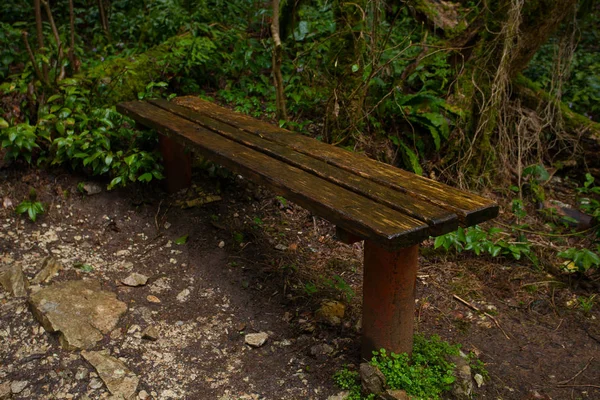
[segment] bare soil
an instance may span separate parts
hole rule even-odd
[[[87,278],[97,279],[129,306],[118,327],[97,346],[122,359],[140,378],[139,389],[158,399],[325,399],[339,392],[330,376],[344,365],[358,366],[362,262],[361,244],[349,246],[334,241],[334,226],[238,177],[210,178],[202,170],[196,174],[194,188],[169,196],[158,185],[136,186],[88,196],[76,190],[82,178],[63,170],[45,171],[8,166],[0,169],[0,199],[10,198],[14,208],[0,208],[0,263],[18,261],[29,278],[34,276],[43,257],[53,254],[66,268],[51,282]],[[598,289],[551,275],[526,263],[470,256],[448,257],[432,250],[430,242],[423,245],[418,281],[417,330],[427,335],[436,334],[480,356],[490,377],[476,392],[477,399],[600,399],[600,304],[583,313],[578,298],[594,295]],[[0,382],[29,381],[25,389],[14,399],[109,398],[106,386],[91,385],[96,375],[78,352],[62,351],[55,336],[43,331],[27,309],[26,299],[15,299],[0,290]],[[14,207],[27,197],[32,187],[48,211],[35,223],[15,214]],[[334,326],[317,319],[315,313],[322,301],[334,299],[347,304],[342,324]],[[253,349],[243,343],[245,333],[266,332],[270,335],[266,345]],[[133,271],[151,277],[146,286],[128,288],[119,282]],[[190,208],[181,208],[181,201],[203,198],[218,195],[221,200]],[[152,324],[161,332],[159,341],[142,340],[140,331]],[[489,314],[480,314],[459,301],[454,295]],[[325,355],[320,344],[328,344],[334,351]],[[159,297],[160,303],[148,302],[147,295]],[[184,245],[175,242],[186,234],[188,238]]]

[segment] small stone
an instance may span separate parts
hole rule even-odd
[[[161,300],[157,297],[153,295],[148,295],[146,300],[152,303],[161,303]]]
[[[27,280],[24,275],[20,266],[16,264],[10,264],[0,269],[0,285],[7,291],[16,297],[23,297],[27,296],[27,292],[28,284]]]
[[[111,339],[115,340],[121,338],[122,336],[122,330],[119,328],[117,328],[110,332],[110,335]]]
[[[90,388],[94,389],[98,389],[103,386],[103,385],[102,381],[96,378],[92,378],[94,379],[91,379],[90,384],[89,383]]]
[[[268,334],[265,332],[259,332],[261,333],[257,333],[247,334],[245,337],[245,343],[252,347],[258,348],[264,345],[268,338]]]
[[[54,257],[48,256],[43,259],[41,263],[41,267],[39,271],[34,278],[31,283],[35,285],[42,283],[47,282],[53,278],[63,267]]]
[[[224,241],[220,241],[218,245],[219,248],[224,248],[225,244],[225,243]]]
[[[143,390],[138,393],[138,399],[143,400],[144,400],[148,399],[149,395],[145,390]]]
[[[176,297],[176,299],[180,302],[185,302],[189,299],[190,291],[190,290],[186,288],[187,289],[182,290]]]
[[[360,374],[362,387],[365,392],[370,393],[377,395],[383,392],[386,384],[386,379],[382,372],[378,368],[367,363],[360,363]]]
[[[160,335],[158,329],[154,326],[148,326],[142,333],[142,338],[147,340],[154,341],[158,340]]]
[[[111,356],[107,350],[101,351],[82,351],[81,354],[96,370],[98,374],[111,393],[116,398],[131,399],[135,394],[139,383],[139,379],[122,361]]]
[[[241,322],[236,325],[236,331],[241,332],[245,330],[247,325],[245,322]]]
[[[323,344],[318,344],[311,347],[310,352],[311,355],[316,358],[320,360],[322,360],[326,359],[328,355],[332,354],[334,352],[334,348],[328,344],[322,343]]]
[[[288,248],[289,247],[283,244],[277,244],[275,247],[276,250],[282,251],[286,251]]]
[[[172,225],[171,223],[167,222],[164,223],[164,228],[167,229],[169,229]]]
[[[335,395],[330,396],[326,399],[329,400],[345,400],[350,396],[350,392],[348,391],[342,391]]]
[[[141,286],[142,286],[146,284],[148,280],[148,277],[142,274],[137,273],[133,272],[129,276],[122,280],[120,281],[125,285],[134,287]]]
[[[86,379],[89,373],[89,372],[86,368],[82,367],[79,367],[75,375],[75,379],[80,380]]]
[[[315,314],[316,317],[332,325],[340,325],[345,313],[345,306],[341,302],[335,301],[324,301]]]
[[[29,383],[29,381],[13,381],[10,386],[12,394],[18,394],[22,392]]]
[[[83,190],[86,194],[91,196],[102,192],[102,186],[94,182],[87,182],[82,185]]]
[[[477,384],[478,388],[482,386],[484,383],[484,379],[482,375],[480,374],[475,374],[473,378]]]
[[[124,250],[120,250],[115,253],[115,255],[119,257],[124,256],[126,256],[130,254],[129,250],[123,249]]]
[[[134,334],[136,332],[141,330],[141,327],[135,323],[128,328],[127,333],[130,335]]]
[[[409,395],[403,390],[396,390],[388,389],[382,397],[386,400],[409,400],[411,399]]]

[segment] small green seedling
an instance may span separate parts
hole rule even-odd
[[[44,214],[45,210],[42,203],[36,200],[37,195],[34,189],[31,189],[29,195],[29,199],[21,202],[16,208],[16,213],[20,215],[26,213],[27,213],[31,221],[36,222],[38,215]]]
[[[189,236],[187,233],[186,235],[182,236],[175,240],[175,244],[179,245],[183,245],[183,244],[187,243]]]

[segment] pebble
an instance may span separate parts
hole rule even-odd
[[[182,290],[176,297],[177,300],[182,303],[187,301],[189,297],[190,293],[190,290],[186,288],[187,289]]]
[[[142,333],[142,338],[148,340],[155,341],[159,339],[159,332],[157,328],[153,326],[148,326]]]
[[[148,295],[147,298],[148,301],[152,303],[161,303],[161,300],[157,297],[153,295]]]
[[[223,248],[225,247],[225,243],[224,241],[220,241],[218,245],[219,248]]]
[[[75,379],[80,380],[81,380],[85,379],[88,375],[89,371],[85,368],[83,367],[79,367],[75,375]]]
[[[12,394],[18,394],[22,392],[29,383],[29,381],[13,381],[10,386]]]
[[[145,285],[148,281],[148,277],[142,274],[136,273],[132,273],[124,279],[120,281],[125,285],[134,287],[141,286]]]
[[[262,332],[258,333],[254,333],[248,334],[245,337],[245,343],[252,347],[258,348],[259,347],[263,346],[267,340],[269,336],[266,332]]]
[[[480,374],[475,374],[474,377],[473,377],[478,387],[481,387],[484,383],[484,379],[482,375]]]
[[[103,386],[103,382],[98,379],[94,378],[90,381],[89,387],[93,389],[98,389]]]
[[[143,400],[144,400],[148,399],[149,395],[145,390],[143,390],[138,393],[138,399]]]

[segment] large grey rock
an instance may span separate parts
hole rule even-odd
[[[378,395],[384,392],[386,384],[386,379],[382,372],[376,367],[368,363],[360,363],[360,374],[362,387],[365,392],[372,394]]]
[[[42,283],[47,282],[55,276],[64,267],[54,258],[49,256],[42,259],[40,270],[32,280],[32,284],[38,284]]]
[[[63,347],[68,350],[79,349],[89,349],[102,339],[104,335],[114,329],[120,317],[127,309],[126,304],[116,299],[116,294],[102,290],[98,281],[85,281],[81,280],[58,283],[41,290],[31,295],[29,301],[33,314],[48,332],[60,332],[59,339]]]
[[[107,350],[101,351],[82,351],[81,354],[96,370],[99,376],[105,384],[113,396],[117,399],[123,399],[128,400],[134,398],[139,381],[139,378],[121,361],[111,356]]]
[[[10,264],[0,268],[0,283],[4,288],[7,292],[11,293],[14,297],[26,297],[27,295],[28,282],[22,271],[21,267],[15,263]]]

